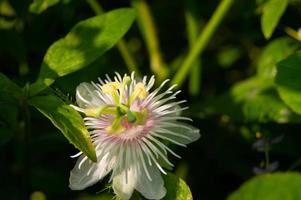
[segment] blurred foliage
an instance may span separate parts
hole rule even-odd
[[[242,186],[239,190],[229,197],[229,200],[250,200],[255,199],[276,200],[280,200],[284,199],[289,200],[301,199],[301,192],[299,189],[301,182],[301,175],[298,173],[275,173],[273,174],[268,174],[254,178],[249,181]]]
[[[77,199],[81,200],[113,198],[112,190],[102,182],[84,191],[71,191],[68,187],[69,172],[76,161],[68,158],[77,151],[67,140],[93,157],[93,147],[89,146],[89,139],[78,114],[68,105],[74,102],[75,87],[82,82],[96,81],[98,77],[104,77],[106,73],[112,74],[116,71],[123,73],[136,69],[138,74],[154,74],[161,79],[179,80],[179,87],[183,92],[179,95],[179,99],[188,99],[190,108],[183,113],[194,118],[193,124],[201,130],[202,138],[185,150],[181,149],[183,161],[172,159],[174,163],[185,163],[185,171],[181,165],[175,173],[185,178],[186,182],[174,175],[165,176],[166,186],[168,190],[167,199],[199,199],[300,199],[300,174],[296,172],[282,173],[278,171],[301,171],[301,165],[301,106],[301,45],[300,22],[301,0],[291,0],[212,1],[182,0],[177,1],[165,0],[100,1],[88,0],[36,0],[32,1],[0,0],[0,171],[0,199]],[[132,198],[142,199],[137,192]],[[73,137],[77,131],[79,138]],[[258,172],[271,174],[258,175]],[[220,12],[215,10],[221,6]],[[213,25],[207,26],[210,21]]]

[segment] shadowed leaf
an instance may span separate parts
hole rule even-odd
[[[71,143],[77,148],[84,153],[93,161],[97,161],[95,150],[90,138],[89,133],[85,127],[84,122],[82,118],[77,111],[74,110],[71,106],[67,105],[61,100],[57,96],[39,96],[31,98],[29,103],[36,108],[52,122],[64,135],[69,141]]]

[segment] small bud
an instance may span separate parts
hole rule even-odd
[[[128,76],[127,76],[123,78],[123,84],[125,85],[129,85],[131,82],[132,81],[130,77]]]

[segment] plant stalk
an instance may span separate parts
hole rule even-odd
[[[169,71],[164,62],[161,53],[158,39],[154,22],[150,9],[148,5],[145,0],[132,0],[132,6],[136,9],[137,13],[137,19],[140,30],[145,41],[147,47],[150,60],[150,65],[151,69],[156,76],[158,77],[159,81],[166,79],[169,73]]]
[[[203,51],[212,37],[215,32],[223,19],[228,12],[230,8],[234,1],[235,0],[222,0],[215,11],[207,24],[197,39],[195,44],[191,50],[189,52],[187,56],[184,60],[183,63],[170,83],[179,85],[180,86],[182,85],[192,65],[199,56]]]

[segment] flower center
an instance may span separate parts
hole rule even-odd
[[[148,112],[146,108],[141,108],[139,104],[143,100],[147,97],[148,93],[146,88],[143,83],[137,83],[134,88],[129,95],[126,95],[128,87],[132,82],[131,77],[127,76],[123,78],[122,83],[116,81],[114,82],[109,82],[105,84],[101,87],[103,93],[108,94],[113,98],[114,104],[110,105],[103,105],[97,108],[89,108],[85,109],[85,114],[88,116],[95,117],[97,118],[104,114],[110,115],[114,117],[110,126],[107,127],[107,132],[110,134],[119,134],[127,130],[137,126],[145,124],[148,116]]]

